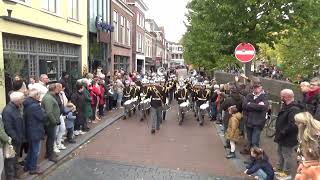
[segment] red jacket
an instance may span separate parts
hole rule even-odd
[[[105,100],[104,96],[105,92],[105,89],[103,85],[100,85],[100,96],[99,105],[104,105],[105,104]]]
[[[98,87],[95,85],[90,86],[88,89],[91,90],[90,93],[91,101],[91,105],[96,105],[99,100],[100,102],[100,89],[98,85]]]

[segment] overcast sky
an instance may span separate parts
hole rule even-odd
[[[170,41],[178,42],[182,37],[186,30],[186,28],[183,22],[184,21],[186,21],[185,14],[187,12],[186,7],[188,0],[144,0],[149,9],[146,14],[146,18],[151,18],[155,20],[159,26],[163,26],[165,27],[165,31],[166,39]]]

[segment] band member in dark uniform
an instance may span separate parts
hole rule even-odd
[[[201,89],[199,91],[198,90],[196,94],[197,100],[197,111],[199,123],[200,126],[203,126],[204,120],[204,110],[201,110],[200,107],[202,104],[208,103],[207,102],[210,98],[210,90],[208,89],[206,89],[206,84],[202,83],[201,84]],[[210,108],[208,107],[206,110],[207,110]]]
[[[167,82],[163,79],[161,79],[161,86],[163,87],[166,98],[165,99],[165,104],[163,108],[164,109],[168,107],[169,107],[169,100],[168,95],[171,88],[171,84],[168,82]],[[161,123],[166,120],[166,110],[163,110],[162,113],[162,118],[160,122]]]
[[[146,100],[146,97],[150,88],[149,85],[149,81],[145,79],[141,81],[143,82],[142,83],[139,90],[139,98],[140,106],[139,111],[140,109],[139,113],[140,121],[143,121],[147,114],[149,114],[146,112],[150,110],[149,109],[145,109],[146,107],[146,103],[150,103],[149,104],[151,103],[144,100]],[[145,106],[142,106],[142,102],[146,102],[143,105]]]
[[[188,99],[189,94],[188,91],[184,85],[183,81],[182,83],[181,81],[179,84],[179,87],[175,93],[175,97],[179,105],[179,125],[182,125],[182,123],[184,119],[184,112],[182,111],[182,107],[180,106],[182,103],[187,101]]]
[[[150,106],[151,104],[151,115],[152,125],[151,134],[155,134],[155,130],[160,130],[160,124],[162,117],[163,106],[166,100],[166,97],[165,88],[160,85],[160,81],[159,80],[155,82],[151,82],[152,85],[151,86],[148,92],[146,97],[151,99]]]
[[[131,108],[130,110],[131,105],[126,104],[126,100],[127,101],[133,98],[132,89],[130,86],[130,83],[127,79],[125,82],[125,87],[123,91],[123,102],[125,103],[124,106],[124,116],[123,118],[124,120],[128,118],[128,116],[132,115],[130,113]]]
[[[199,84],[200,83],[195,83],[192,88],[191,91],[192,104],[192,108],[194,112],[194,117],[197,117],[198,110],[197,101],[197,94],[200,89]],[[197,120],[198,121],[199,121],[198,117]]]

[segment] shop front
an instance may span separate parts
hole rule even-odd
[[[81,65],[80,61],[81,47],[77,45],[53,41],[22,36],[14,35],[3,33],[3,44],[4,66],[6,67],[10,62],[10,53],[14,53],[19,60],[24,61],[24,65],[21,70],[20,74],[28,83],[29,77],[34,77],[37,79],[42,74],[47,74],[49,79],[49,83],[57,82],[60,78],[63,71],[69,72],[69,73],[73,79],[79,78],[79,76],[81,73]],[[8,93],[11,89],[9,82],[6,85],[6,90]]]

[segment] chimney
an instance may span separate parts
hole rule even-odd
[[[164,27],[162,26],[161,25],[160,30],[163,34],[164,32]]]

